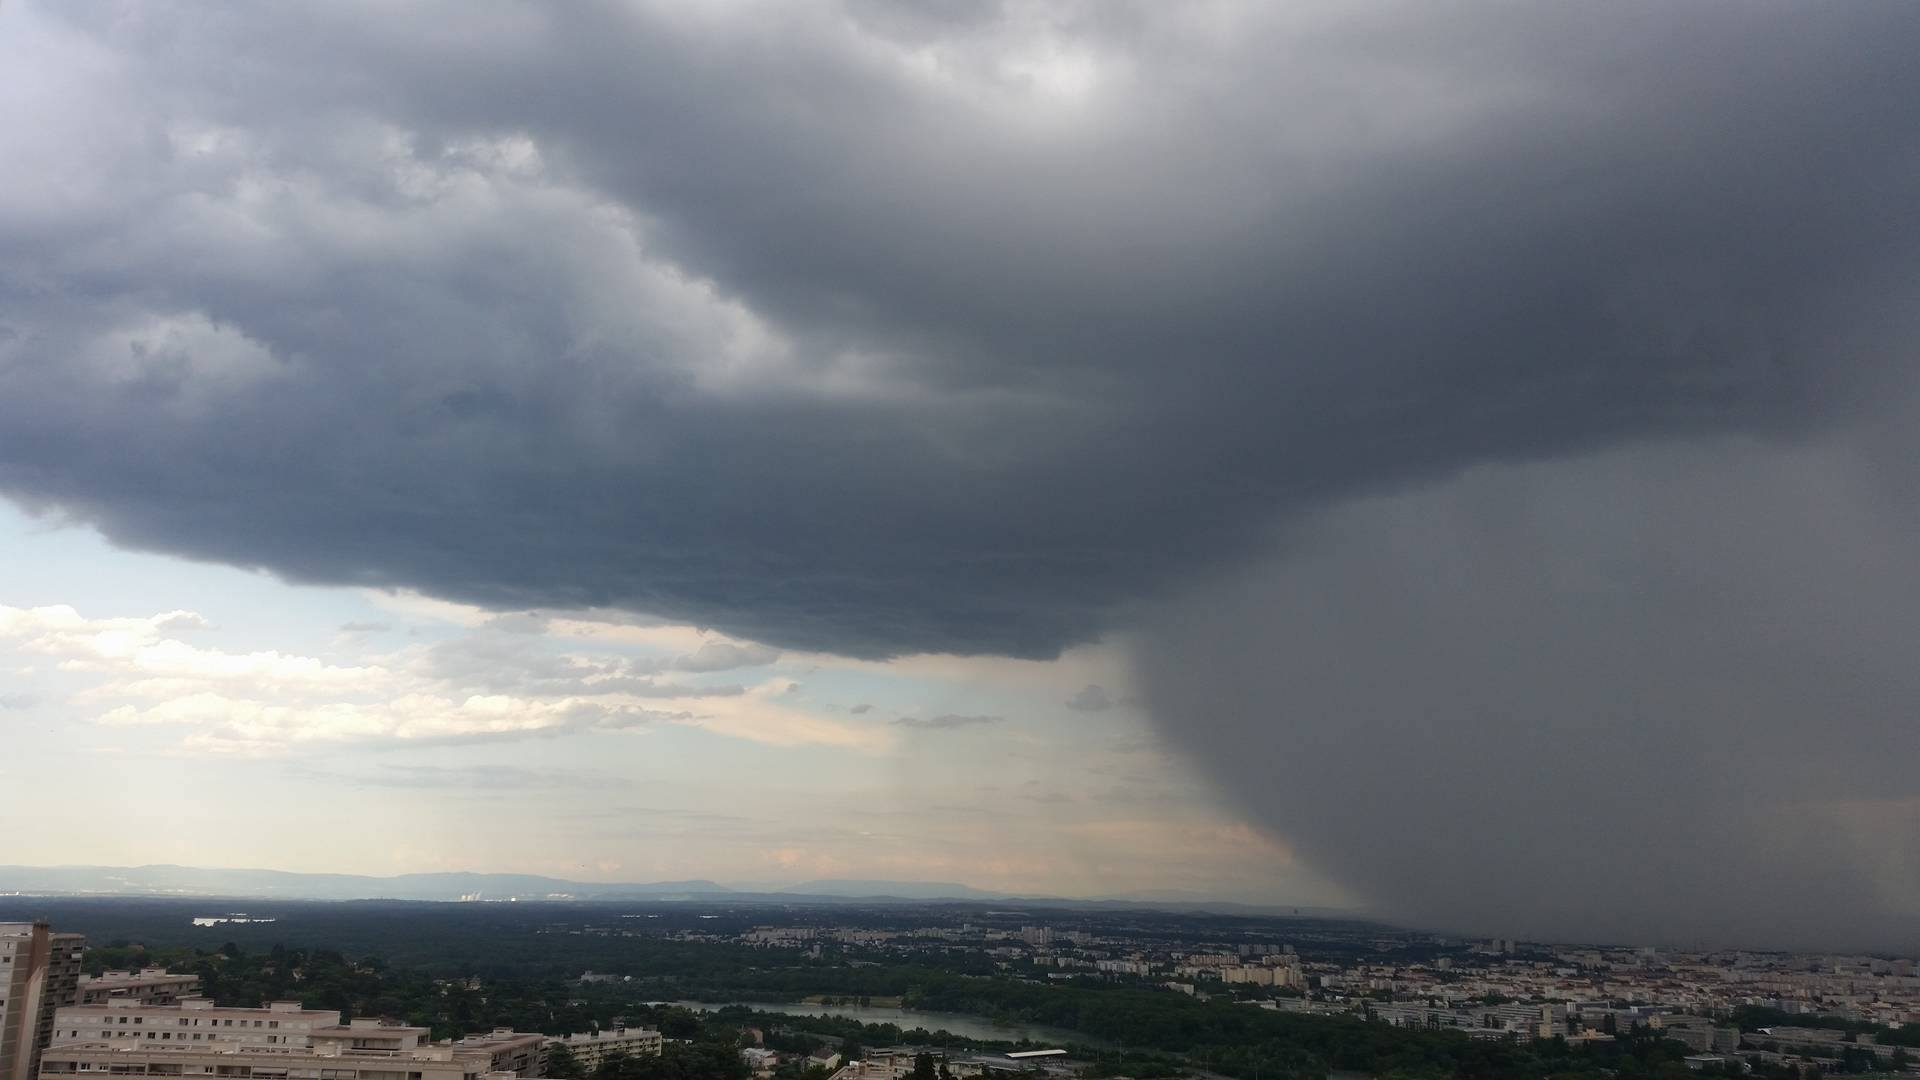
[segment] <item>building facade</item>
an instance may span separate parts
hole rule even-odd
[[[521,1033],[505,1028],[498,1028],[489,1033],[465,1037],[452,1043],[455,1052],[469,1054],[486,1054],[490,1072],[509,1073],[522,1077],[544,1077],[547,1056],[546,1049],[550,1037],[539,1033]]]
[[[337,1013],[300,1009],[295,1002],[264,1009],[223,1009],[207,1004],[183,1003],[182,1007],[145,1007],[131,1003],[75,1008],[63,1033],[78,1033],[80,1040],[50,1045],[43,1055],[38,1077],[146,1076],[227,1080],[508,1080],[509,1074],[495,1072],[489,1050],[430,1042],[428,1029],[359,1018],[343,1025]]]
[[[609,1056],[616,1054],[631,1057],[660,1055],[663,1043],[661,1033],[654,1028],[621,1028],[574,1034],[563,1037],[554,1037],[547,1040],[549,1052],[556,1047],[562,1047],[570,1053],[583,1071],[590,1074]]]
[[[33,1080],[38,1071],[39,1055],[51,1040],[57,1008],[77,1004],[84,939],[83,935],[53,932],[45,922],[0,924],[0,1080]]]
[[[222,1048],[308,1048],[313,1031],[338,1026],[341,1014],[333,1011],[303,1009],[298,1001],[275,1001],[265,1008],[221,1008],[206,998],[188,998],[175,1005],[149,1005],[130,998],[119,998],[103,1004],[68,1006],[56,1010],[52,1041],[55,1046],[94,1041],[114,1046],[216,1046]]]
[[[144,1004],[169,1005],[196,994],[199,984],[198,976],[190,974],[171,974],[163,968],[147,968],[136,972],[122,971],[108,971],[97,977],[82,976],[80,983],[78,1003],[82,1005],[102,1004],[112,1001],[129,1000]]]
[[[98,1076],[144,1076],[230,1080],[479,1080],[489,1072],[485,1058],[478,1056],[457,1056],[449,1046],[418,1045],[405,1050],[358,1050],[336,1041],[308,1048],[175,1046],[170,1049],[146,1045],[107,1046],[96,1043],[51,1046],[42,1058],[41,1078],[82,1078]]]

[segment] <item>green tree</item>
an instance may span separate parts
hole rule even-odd
[[[699,1016],[686,1009],[673,1009],[665,1013],[658,1019],[657,1026],[663,1036],[670,1039],[692,1039],[700,1036],[703,1025]]]
[[[544,1074],[556,1080],[586,1080],[586,1071],[574,1053],[564,1044],[551,1045]]]

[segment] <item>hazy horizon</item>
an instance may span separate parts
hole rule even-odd
[[[1311,910],[1317,912],[1350,911],[1339,907],[1291,904],[1281,900],[1229,897],[1172,888],[1136,890],[1110,894],[1059,894],[982,889],[962,881],[799,877],[782,880],[711,879],[692,877],[639,881],[609,875],[561,877],[502,869],[467,869],[368,874],[329,870],[298,870],[261,866],[192,866],[166,863],[135,866],[105,866],[86,864],[28,866],[0,864],[0,894],[63,896],[183,897],[191,895],[299,899],[385,899],[380,893],[328,896],[300,893],[224,893],[213,891],[194,893],[158,891],[183,887],[178,882],[101,879],[95,887],[46,885],[44,877],[22,879],[13,872],[72,874],[80,872],[185,871],[195,875],[268,875],[276,878],[349,879],[378,883],[415,878],[520,879],[578,886],[653,888],[714,885],[715,895],[773,893],[801,889],[800,895],[857,898],[1038,900],[1045,901],[1208,903],[1229,906]],[[602,894],[587,894],[576,899],[602,899]],[[887,893],[888,888],[908,890],[903,893]],[[223,888],[217,881],[204,888]],[[841,894],[833,888],[853,889]]]

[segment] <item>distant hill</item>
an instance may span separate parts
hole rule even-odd
[[[389,877],[222,868],[201,868],[162,864],[133,867],[76,866],[46,867],[0,865],[0,893],[64,896],[143,896],[253,900],[544,901],[690,900],[813,905],[829,905],[852,901],[874,903],[946,901],[1007,904],[1034,909],[1119,908],[1327,916],[1333,911],[1213,901],[1200,894],[1173,892],[1082,898],[1021,895],[979,889],[959,883],[848,879],[820,879],[797,884],[759,883],[728,886],[704,879],[646,883],[588,883],[535,875],[461,872],[408,874]]]
[[[1012,894],[982,890],[956,883],[938,882],[912,882],[852,879],[821,879],[793,885],[780,886],[769,890],[788,894],[861,898],[893,897],[903,899],[929,900],[944,899],[985,900],[1010,899]]]

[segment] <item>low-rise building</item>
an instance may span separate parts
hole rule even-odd
[[[199,987],[199,977],[192,974],[174,974],[163,968],[154,967],[131,971],[108,971],[97,977],[83,976],[79,984],[79,1005],[92,1005],[124,1000],[153,1005],[171,1005],[195,994]]]
[[[919,1053],[909,1050],[875,1050],[868,1053],[863,1060],[846,1062],[833,1073],[829,1080],[905,1080],[912,1075]],[[956,1067],[950,1065],[949,1072],[958,1078],[974,1075],[972,1071],[957,1071]],[[934,1058],[944,1062],[944,1055],[935,1053]]]
[[[346,1023],[314,1028],[308,1033],[309,1045],[317,1052],[330,1055],[354,1054],[399,1056],[428,1049],[430,1032],[427,1028],[388,1023],[374,1018],[356,1018]]]

